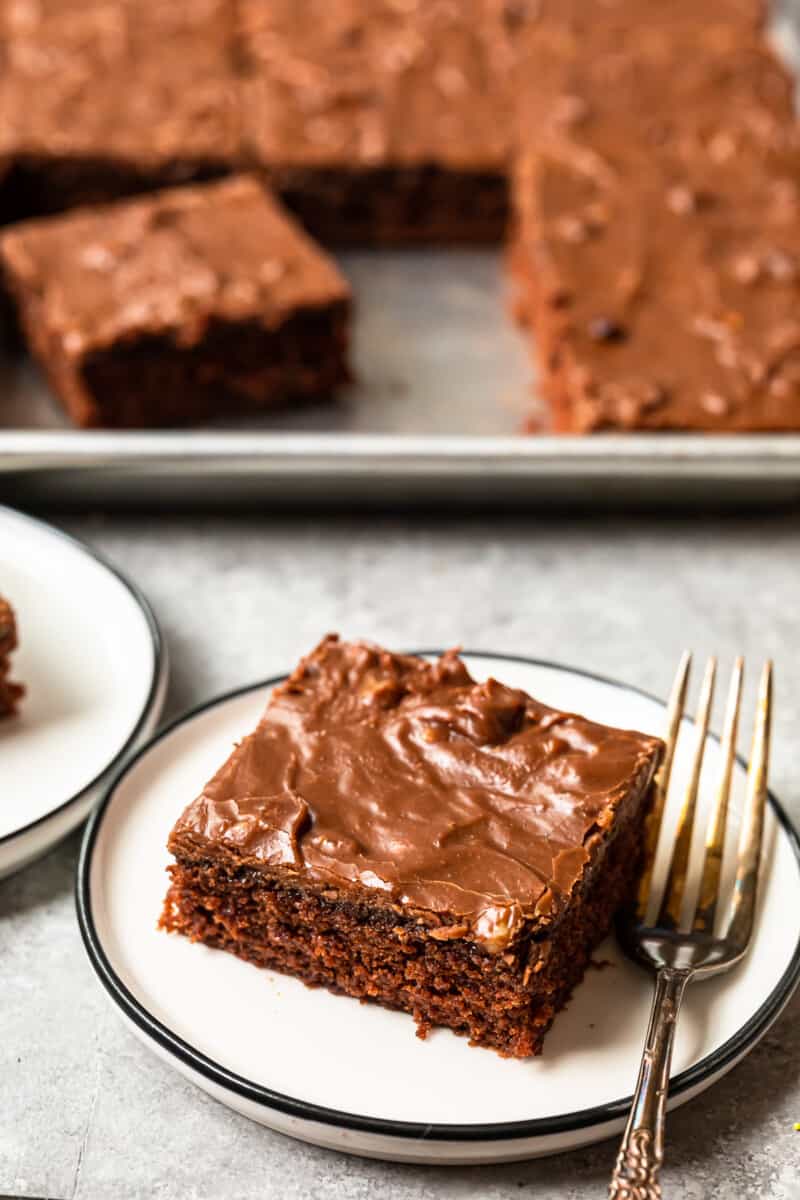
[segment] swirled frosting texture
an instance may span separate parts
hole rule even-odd
[[[604,4],[545,0],[546,17],[534,32],[536,72],[529,72],[521,112],[523,135],[515,170],[516,261],[556,428],[563,432],[621,429],[740,431],[776,431],[800,429],[800,132],[795,118],[792,75],[745,18],[748,5],[663,3],[653,21],[628,0]]]
[[[436,663],[390,653],[364,643],[343,643],[331,635],[274,692],[260,725],[240,745],[176,824],[169,847],[181,854],[189,844],[200,854],[221,846],[252,866],[290,869],[331,884],[377,889],[391,902],[432,916],[439,936],[470,936],[497,950],[510,943],[528,920],[548,920],[561,909],[623,798],[648,787],[662,751],[659,739],[600,726],[575,715],[556,711],[493,679],[476,684],[455,652],[447,652]]]

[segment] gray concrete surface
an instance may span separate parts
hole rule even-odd
[[[225,688],[282,670],[323,633],[334,628],[399,647],[442,643],[558,658],[665,693],[680,649],[775,658],[778,668],[773,783],[795,818],[800,820],[798,610],[800,606],[800,515],[540,521],[536,517],[442,520],[256,517],[162,519],[119,515],[74,517],[59,522],[106,553],[144,587],[162,622],[174,665],[166,717]],[[84,1200],[149,1196],[206,1200],[336,1200],[539,1196],[554,1200],[603,1197],[615,1147],[607,1143],[560,1158],[498,1168],[434,1169],[368,1162],[309,1147],[263,1130],[217,1105],[149,1054],[121,1025],[84,958],[73,911],[72,883],[79,838],[75,837],[0,887],[0,1194]],[[671,1118],[665,1193],[672,1198],[790,1200],[800,1197],[800,1078],[800,995],[762,1043],[726,1080]]]

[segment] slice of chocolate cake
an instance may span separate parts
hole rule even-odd
[[[10,656],[17,647],[18,639],[15,615],[8,601],[0,595],[0,717],[8,716],[15,712],[19,701],[24,693],[24,688],[9,678],[11,668]]]
[[[316,236],[337,242],[467,242],[500,240],[507,217],[507,167],[513,132],[510,72],[518,21],[527,22],[521,6],[507,16],[493,0],[464,0],[460,3],[395,3],[391,0],[357,0],[347,3],[313,0],[298,6],[294,0],[241,0],[238,9],[243,84],[242,127],[244,149]]]
[[[239,161],[239,117],[235,63],[233,6],[226,0],[207,0],[194,4],[170,4],[157,0],[41,0],[0,5],[0,153],[7,153],[12,165],[0,195],[0,221],[19,220],[233,170]]]
[[[0,262],[27,340],[71,418],[81,426],[162,426],[266,409],[297,400],[328,397],[346,379],[350,289],[333,262],[252,178],[236,177],[220,182],[158,192],[144,197],[20,224],[0,237]]]
[[[492,679],[476,683],[454,651],[433,662],[329,637],[274,691],[261,721],[177,821],[168,843],[176,860],[162,918],[163,927],[330,990],[412,1013],[422,1037],[432,1026],[445,1026],[508,1057],[539,1053],[543,1038],[636,881],[649,795],[663,747],[657,738],[613,729],[549,707]]]

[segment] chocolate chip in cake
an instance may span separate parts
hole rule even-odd
[[[601,342],[621,342],[627,337],[627,331],[624,325],[612,318],[604,316],[597,316],[590,319],[587,326],[587,332],[593,340]]]

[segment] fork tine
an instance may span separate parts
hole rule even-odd
[[[671,689],[667,713],[666,752],[654,785],[653,801],[646,825],[644,863],[637,894],[636,918],[640,923],[646,920],[652,876],[679,729],[683,715],[692,659],[691,651],[684,651]]]
[[[748,773],[746,804],[740,837],[738,861],[730,921],[725,937],[732,942],[740,953],[744,951],[749,941],[753,925],[766,800],[771,728],[772,690],[772,661],[767,661],[762,672]]]
[[[722,743],[722,761],[715,803],[707,826],[705,855],[696,910],[693,922],[693,932],[713,935],[719,891],[733,765],[735,757],[744,665],[743,658],[737,657],[731,678],[725,714]]]
[[[682,905],[689,862],[698,790],[712,704],[716,671],[716,659],[712,656],[707,663],[702,685],[698,711],[695,721],[695,749],[691,773],[679,819],[679,823],[663,897],[657,923],[660,927],[676,929],[680,926]]]

